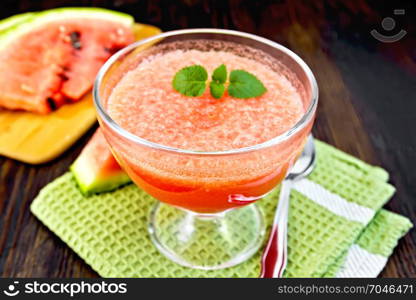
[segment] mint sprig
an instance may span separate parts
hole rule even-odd
[[[263,95],[267,90],[261,81],[254,75],[244,70],[232,70],[229,77],[229,81],[227,84],[227,68],[223,63],[213,71],[209,85],[211,94],[214,98],[219,99],[223,96],[227,87],[228,87],[228,92],[232,97],[246,99],[256,97]],[[206,82],[208,78],[208,74],[205,68],[199,65],[192,65],[182,69],[176,73],[172,82],[173,88],[180,93],[186,96],[190,96],[195,97],[200,96],[205,92],[206,86]]]

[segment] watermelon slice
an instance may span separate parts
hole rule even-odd
[[[57,108],[68,101],[77,101],[91,89],[95,77],[102,64],[116,51],[134,41],[133,27],[134,21],[133,17],[117,12],[96,8],[60,8],[38,13],[20,15],[4,20],[0,24],[0,53],[0,106],[10,109],[21,109],[39,113],[47,113]]]
[[[108,191],[112,190],[131,181],[127,174],[123,171],[113,156],[105,139],[100,129],[98,129],[83,150],[77,159],[73,163],[70,168],[82,192],[87,195]]]

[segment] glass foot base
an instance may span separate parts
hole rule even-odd
[[[255,204],[232,210],[219,214],[198,214],[183,210],[161,203],[157,203],[151,212],[149,230],[153,242],[160,252],[173,261],[181,265],[193,268],[208,270],[227,268],[238,264],[250,258],[261,246],[265,233],[265,226],[262,214]]]

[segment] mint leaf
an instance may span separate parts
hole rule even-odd
[[[221,83],[218,83],[214,81],[211,81],[210,84],[210,91],[212,96],[217,99],[220,99],[223,95],[225,91],[225,85]]]
[[[230,83],[228,89],[228,94],[236,98],[245,98],[243,99],[257,97],[262,95],[268,90],[264,86],[262,82],[254,75],[250,73],[243,70],[233,70],[230,74]]]
[[[195,65],[187,67],[182,69],[176,73],[172,82],[173,88],[180,93],[186,96],[191,96],[193,97],[200,96],[204,93],[206,86],[206,81],[208,77],[208,74],[205,68],[199,65]]]
[[[227,76],[227,70],[225,65],[223,64],[221,65],[215,69],[212,75],[212,80],[217,81],[215,82],[223,84],[226,82]]]
[[[212,96],[217,99],[220,99],[223,95],[225,91],[225,87],[224,83],[226,82],[227,76],[227,70],[225,65],[223,64],[222,64],[214,70],[212,76],[212,80],[214,80],[210,82],[210,91]]]

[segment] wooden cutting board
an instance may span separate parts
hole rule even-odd
[[[91,92],[77,103],[65,105],[53,112],[47,115],[40,115],[28,112],[17,112],[4,110],[0,111],[0,155],[5,156],[28,163],[35,164],[39,164],[47,162],[57,157],[73,144],[80,137],[95,123],[96,119],[95,110],[93,105]],[[134,30],[137,40],[142,39],[160,33],[160,29],[153,26],[141,24],[135,24]]]

